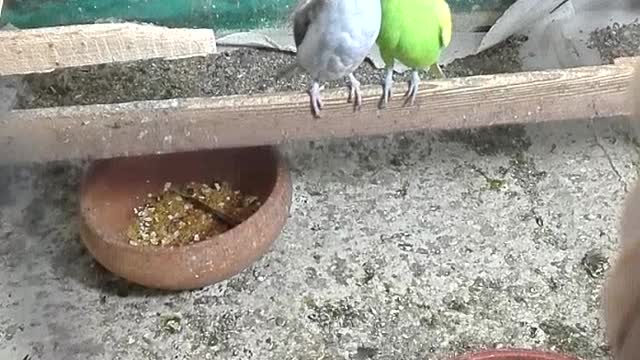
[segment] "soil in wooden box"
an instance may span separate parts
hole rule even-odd
[[[613,63],[616,58],[623,57],[640,56],[640,24],[637,19],[634,23],[621,25],[616,23],[601,29],[597,29],[590,34],[589,43],[589,47],[597,49],[604,61],[608,63]]]
[[[59,106],[118,103],[131,101],[210,96],[220,96],[241,94],[272,93],[282,91],[304,91],[308,85],[307,75],[301,74],[276,82],[275,76],[278,71],[294,61],[294,56],[286,53],[262,50],[245,49],[227,53],[222,53],[206,57],[174,60],[153,60],[65,69],[45,74],[35,74],[24,77],[31,93],[19,100],[17,108],[33,108]],[[520,46],[527,39],[520,36],[511,38],[493,48],[478,54],[459,59],[442,68],[447,77],[456,77],[517,72],[522,70]],[[605,63],[621,56],[640,56],[640,24],[636,22],[628,25],[616,25],[593,31],[590,35],[589,46],[598,50]],[[381,84],[382,71],[365,62],[356,72],[357,78],[364,84]],[[327,83],[327,88],[346,86],[344,80]],[[407,81],[410,73],[406,72],[401,76],[395,76],[396,82]],[[431,77],[430,73],[422,72],[421,77],[426,80]]]
[[[308,85],[306,74],[300,74],[276,82],[275,77],[278,71],[295,61],[294,55],[275,51],[245,49],[211,56],[176,60],[153,60],[65,69],[46,74],[34,74],[25,77],[32,95],[21,99],[18,108],[31,108],[59,106],[119,103],[132,101],[168,99],[173,98],[221,96],[241,94],[272,93],[282,91],[305,91]],[[448,77],[460,77],[485,74],[518,72],[522,69],[518,53],[523,37],[511,39],[480,54],[457,60],[442,68]],[[355,74],[362,84],[380,84],[383,70],[377,69],[366,61],[358,69]],[[327,88],[347,86],[343,80],[327,83]],[[397,82],[408,81],[411,72],[406,72],[401,76],[394,77]],[[432,75],[422,71],[422,79],[429,79]]]

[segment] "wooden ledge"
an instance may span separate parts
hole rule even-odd
[[[453,129],[499,125],[626,116],[630,113],[625,98],[635,61],[622,61],[617,64],[569,69],[459,78],[423,83],[417,99],[418,107],[403,108],[401,99],[407,84],[397,83],[391,105],[387,110],[378,110],[376,105],[381,92],[380,86],[363,87],[363,110],[355,114],[346,100],[346,88],[324,91],[325,108],[321,119],[313,119],[310,114],[307,94],[302,93],[286,93],[208,98],[197,98],[134,102],[121,104],[78,106],[14,111],[0,118],[0,162],[42,161],[75,158],[103,158],[215,148],[240,147],[277,144],[287,140],[317,139],[331,137],[366,136],[425,129]]]
[[[161,58],[172,59],[200,56],[215,53],[216,48],[213,30],[207,29],[176,29],[146,24],[124,23],[106,23],[53,27],[19,30],[0,31],[0,75],[12,75],[47,72],[60,68]]]

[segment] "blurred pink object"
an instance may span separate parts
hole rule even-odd
[[[491,350],[486,350],[464,354],[454,358],[453,360],[532,360],[580,360],[579,358],[572,356],[551,352],[537,350],[517,349],[495,349]]]

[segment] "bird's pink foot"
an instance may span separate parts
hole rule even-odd
[[[405,106],[409,104],[412,106],[414,105],[416,96],[419,88],[420,78],[418,72],[415,70],[413,70],[409,84],[409,87],[407,91],[404,96],[406,98],[404,103],[404,107]]]
[[[392,94],[393,80],[393,67],[388,67],[386,70],[385,78],[383,82],[383,94],[380,100],[379,105],[380,110],[386,107]]]
[[[320,116],[320,110],[322,109],[323,105],[321,97],[320,92],[323,88],[315,80],[308,91],[310,97],[311,107],[312,113],[314,117],[319,118]]]
[[[362,99],[360,87],[360,82],[355,78],[353,74],[349,74],[350,87],[350,91],[348,99],[348,103],[354,102],[354,111],[361,109]]]

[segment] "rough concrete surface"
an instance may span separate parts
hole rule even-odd
[[[265,257],[230,280],[193,292],[165,293],[138,288],[115,278],[94,263],[78,239],[76,210],[79,165],[64,163],[3,168],[0,175],[0,359],[441,359],[464,350],[498,346],[539,347],[574,353],[587,360],[608,358],[599,321],[599,290],[617,245],[617,218],[626,189],[636,177],[640,155],[624,121],[594,123],[582,122],[437,133],[418,133],[362,139],[316,141],[284,145],[294,180],[294,201],[285,231]]]

